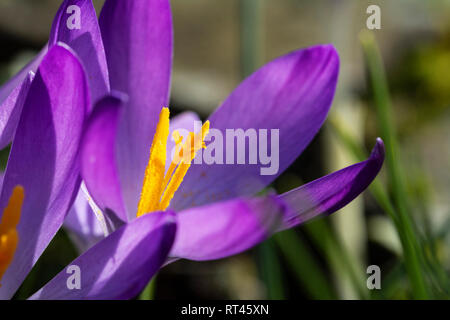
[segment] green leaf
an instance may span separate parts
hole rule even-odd
[[[144,289],[139,296],[138,300],[153,300],[155,295],[156,283],[156,274],[150,281]]]

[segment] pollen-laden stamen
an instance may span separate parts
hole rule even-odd
[[[19,222],[24,198],[24,191],[23,187],[18,185],[14,188],[8,204],[3,213],[0,223],[0,281],[13,260],[15,252],[17,248],[19,237],[17,230],[17,226]]]
[[[146,168],[140,200],[138,206],[137,217],[149,212],[155,211],[157,208],[163,190],[162,190],[164,178],[166,157],[166,149],[167,139],[169,135],[169,117],[170,113],[168,108],[162,108],[159,117],[159,121],[157,125],[155,134],[151,145],[149,162]]]
[[[165,171],[167,140],[169,133],[169,112],[168,108],[163,108],[160,114],[160,117],[152,143],[149,162],[146,169],[141,196],[138,206],[137,217],[150,212],[157,211],[164,211],[169,206],[170,202],[183,180],[196,154],[201,148],[205,148],[204,140],[209,131],[209,121],[205,122],[198,134],[191,131],[183,144],[183,138],[178,131],[173,131],[173,138],[176,144],[174,157],[166,173]]]
[[[191,132],[187,138],[185,144],[178,150],[176,148],[175,155],[178,152],[178,157],[175,157],[171,164],[176,169],[173,175],[169,167],[167,178],[168,183],[166,187],[162,198],[159,205],[158,210],[165,210],[169,206],[170,202],[179,186],[180,186],[194,158],[199,150],[206,147],[204,142],[205,138],[209,131],[209,121],[206,121],[203,125],[200,132],[196,134]]]

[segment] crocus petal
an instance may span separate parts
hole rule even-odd
[[[109,90],[108,68],[107,66],[105,52],[96,13],[91,0],[65,0],[60,7],[54,19],[50,35],[49,46],[53,46],[58,42],[63,42],[69,45],[77,54],[82,62],[88,76],[91,92],[91,100],[95,102],[106,94]]]
[[[145,286],[163,264],[173,243],[176,229],[174,214],[169,212],[159,212],[145,215],[122,227],[97,244],[71,263],[66,269],[61,272],[40,290],[31,297],[31,299],[129,299],[135,297]],[[71,266],[79,267],[81,278],[81,289],[70,290],[67,286]]]
[[[139,1],[119,0],[106,0],[100,16],[100,26],[105,47],[111,84],[111,88],[125,93],[130,97],[124,113],[124,120],[120,131],[118,164],[126,206],[129,212],[136,211],[153,136],[160,111],[163,106],[167,106],[168,102],[172,57],[172,19],[168,0],[143,0]]]
[[[90,103],[87,81],[82,65],[69,48],[62,44],[52,47],[42,62],[29,90],[15,136],[6,170],[0,198],[0,213],[4,209],[15,185],[23,185],[25,192],[25,198],[18,227],[19,242],[13,261],[2,278],[2,285],[0,289],[0,298],[8,298],[12,296],[61,225],[76,195],[80,183],[78,150],[87,109]]]
[[[13,77],[0,88],[0,149],[4,148],[12,141],[19,119],[20,113],[22,109],[24,101],[28,91],[30,80],[32,80],[32,76],[36,71],[44,56],[47,52],[47,44],[36,57],[24,67]]]
[[[383,165],[385,151],[383,141],[378,138],[375,146],[369,158],[364,161],[345,168],[323,177],[279,196],[289,209],[281,229],[285,229],[290,228],[304,222],[321,214],[330,214],[345,206],[366,189],[375,178]]]
[[[279,228],[284,218],[285,208],[284,204],[272,195],[267,197],[250,199],[244,198],[239,198],[185,210],[177,214],[178,229],[174,245],[169,256],[173,258],[183,258],[193,260],[209,260],[222,258],[242,252],[263,241]]]
[[[84,252],[105,237],[105,231],[102,227],[100,222],[88,202],[87,196],[84,191],[80,188],[74,203],[67,216],[64,222],[64,226],[69,232],[71,238],[77,247],[79,252]]]
[[[15,132],[18,124],[25,99],[28,93],[29,88],[34,76],[34,73],[30,72],[20,85],[15,88],[1,105],[0,108],[0,148],[4,147],[10,143]]]
[[[123,201],[116,161],[117,150],[116,145],[117,140],[119,123],[122,115],[123,106],[125,98],[116,93],[115,95],[108,96],[99,101],[95,107],[88,121],[83,137],[81,149],[81,173],[89,192],[92,196],[96,204],[104,211],[108,209],[112,210],[121,220],[126,221],[128,220]]]
[[[260,129],[268,129],[267,139],[258,138],[258,143],[266,142],[269,155],[272,146],[279,145],[279,150],[274,150],[275,156],[271,164],[274,170],[262,173],[261,168],[270,165],[249,164],[248,149],[245,164],[224,164],[212,164],[193,165],[187,174],[184,181],[172,202],[174,211],[194,205],[199,205],[220,199],[227,199],[242,195],[253,195],[269,184],[295,160],[310,142],[324,122],[334,95],[338,76],[339,60],[336,50],[330,45],[322,45],[290,53],[275,60],[264,66],[241,83],[227,99],[210,117],[211,128],[220,130],[224,139],[223,146],[226,146],[226,129],[255,129],[257,134],[261,134]],[[279,141],[271,142],[271,129],[279,130]],[[260,161],[262,148],[259,144],[254,156],[258,155]],[[224,156],[231,151],[225,149],[223,152]],[[237,154],[236,143],[234,149],[235,159]]]

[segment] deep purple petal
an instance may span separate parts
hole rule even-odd
[[[31,297],[31,299],[131,299],[139,293],[163,264],[173,243],[176,229],[175,217],[173,213],[167,212],[159,212],[145,215],[122,227],[97,244],[71,263],[68,267],[74,265],[79,267],[81,272],[81,289],[68,290],[67,281],[70,276],[67,272],[67,268],[62,271],[40,290]]]
[[[15,136],[6,170],[0,198],[0,213],[4,209],[15,185],[23,185],[25,192],[25,198],[18,227],[19,243],[12,263],[5,273],[0,290],[0,298],[8,298],[12,296],[61,225],[74,199],[80,183],[78,150],[85,117],[90,102],[87,82],[82,65],[72,52],[64,45],[56,45],[51,48],[42,62],[29,90]]]
[[[108,70],[104,48],[96,13],[91,0],[65,0],[61,5],[54,19],[50,35],[49,45],[52,46],[59,42],[63,42],[67,44],[76,52],[83,64],[87,73],[91,91],[91,99],[94,103],[109,91],[109,81]],[[72,18],[77,12],[70,6],[77,6],[80,10],[80,29],[75,28],[69,29],[68,25],[72,26],[73,21]]]
[[[119,174],[117,168],[117,148],[116,148],[119,125],[123,109],[124,99],[117,94],[113,96],[108,96],[99,101],[95,107],[88,121],[82,141],[81,154],[81,174],[88,190],[99,207],[103,210],[110,209],[123,221],[128,220],[124,204],[120,185]]]
[[[80,189],[74,203],[67,216],[64,222],[64,226],[69,232],[70,237],[74,242],[80,252],[82,253],[104,238],[104,231],[102,228],[100,223],[87,200],[87,196],[81,188]]]
[[[119,156],[118,163],[124,196],[128,212],[135,212],[137,207],[152,140],[161,108],[167,106],[168,102],[172,57],[172,19],[168,0],[143,0],[139,1],[119,0],[115,1],[107,0],[100,15],[100,26],[105,47],[111,84],[111,89],[126,93],[129,97],[129,101],[125,109],[123,122],[121,126],[119,142]]]
[[[192,260],[209,260],[222,258],[242,252],[263,241],[280,227],[281,223],[284,218],[285,206],[273,196],[250,199],[240,198],[185,210],[177,214],[178,229],[175,242],[170,254],[170,258],[184,258]]]
[[[224,161],[229,150],[225,150],[226,142],[226,129],[269,129],[267,139],[258,138],[258,142],[267,142],[269,153],[272,147],[270,129],[279,129],[279,167],[273,162],[272,172],[265,172],[262,176],[261,167],[269,167],[261,164],[261,155],[258,156],[258,164],[249,164],[248,154],[245,164],[236,164],[236,142],[234,148],[235,164],[211,164],[193,165],[172,202],[172,207],[176,210],[192,206],[235,197],[253,195],[269,184],[296,159],[310,142],[324,122],[334,95],[338,76],[339,60],[336,50],[330,45],[323,45],[293,52],[268,63],[241,83],[221,106],[209,117],[211,128],[222,131],[224,151]],[[264,150],[259,145],[256,154]],[[248,146],[245,153],[249,153]]]
[[[369,186],[371,182],[375,179],[383,164],[385,151],[383,141],[378,138],[375,146],[369,158],[364,161],[345,168],[323,177],[279,196],[280,200],[284,201],[289,208],[288,213],[281,229],[285,229],[290,228],[304,222],[321,214],[330,214],[338,210],[346,205],[354,199]]]
[[[47,44],[36,57],[24,67],[13,77],[0,88],[0,149],[4,148],[11,142],[15,132],[26,95],[28,91],[31,74],[35,73],[44,56],[47,52]]]
[[[27,77],[23,80],[21,84],[15,88],[13,90],[3,103],[0,106],[0,148],[7,146],[11,141],[15,133],[20,117],[25,100],[28,93],[29,88],[34,77],[34,73],[30,71]]]

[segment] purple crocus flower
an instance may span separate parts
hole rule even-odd
[[[171,162],[169,152],[175,144],[167,139],[169,133],[165,131],[168,116],[162,107],[168,105],[172,56],[172,21],[169,2],[165,0],[128,1],[106,0],[99,21],[103,44],[94,44],[93,48],[104,48],[108,69],[108,77],[111,90],[125,94],[114,93],[98,102],[90,118],[82,142],[82,176],[95,203],[104,214],[111,227],[138,220],[137,216],[163,210],[176,213],[178,227],[175,242],[170,254],[170,259],[182,258],[196,260],[217,259],[238,253],[259,243],[277,231],[292,227],[321,214],[330,214],[344,206],[365,190],[380,170],[384,157],[383,141],[378,140],[369,159],[336,172],[278,196],[254,197],[259,192],[268,185],[298,157],[318,131],[325,119],[332,102],[338,77],[339,58],[332,45],[322,45],[292,52],[267,64],[243,81],[208,119],[211,127],[224,133],[226,129],[279,129],[279,172],[273,175],[260,175],[259,166],[244,164],[233,165],[217,164],[192,164],[181,182],[168,168]],[[170,131],[181,128],[193,131],[193,122],[199,118],[193,113],[188,112],[175,117],[171,122]],[[91,213],[84,197],[79,196],[80,204],[73,214],[80,217]],[[164,202],[163,192],[167,187],[170,204]],[[167,141],[168,148],[154,151],[154,145],[165,146]],[[175,187],[168,191],[172,180]],[[78,234],[84,233],[77,227]]]
[[[35,76],[31,71],[21,86],[27,93],[25,97],[17,96],[23,101],[6,170],[2,178],[0,200],[0,299],[11,298],[62,224],[80,187],[80,156],[79,147],[86,118],[91,106],[88,81],[83,67],[75,53],[63,43],[54,43],[42,59]],[[70,264],[81,269],[80,287],[72,290],[67,284],[68,274],[64,271],[51,281],[61,284],[51,292],[51,298],[80,298],[87,299],[131,298],[140,292],[165,261],[174,239],[176,225],[170,213],[147,215],[137,223],[129,223],[98,243]],[[30,298],[34,299],[47,297],[40,291]]]
[[[192,132],[194,121],[199,119],[192,111],[173,118],[168,131],[168,113],[161,108],[168,105],[172,54],[172,19],[168,0],[106,0],[98,25],[91,0],[65,0],[54,22],[49,43],[50,48],[58,41],[65,42],[78,54],[86,70],[95,105],[84,132],[81,144],[82,177],[93,200],[102,212],[111,234],[86,252],[76,261],[97,285],[80,293],[67,290],[65,282],[66,274],[61,272],[40,291],[34,298],[98,298],[109,294],[121,298],[132,297],[125,290],[126,275],[137,283],[132,289],[140,288],[149,277],[145,262],[150,255],[141,253],[145,246],[136,247],[124,260],[117,283],[113,282],[115,272],[101,264],[93,268],[90,264],[97,254],[104,262],[119,236],[125,243],[122,253],[138,238],[147,240],[148,231],[157,228],[164,216],[177,220],[177,233],[167,261],[182,258],[196,260],[218,259],[241,252],[263,241],[275,232],[290,228],[321,214],[330,214],[343,207],[366,189],[381,168],[384,157],[383,143],[379,139],[369,159],[338,171],[278,196],[254,197],[257,193],[267,186],[299,156],[323,124],[332,102],[338,77],[339,57],[331,45],[318,46],[292,52],[269,63],[244,80],[208,119],[211,128],[224,132],[228,129],[279,129],[279,169],[277,174],[261,176],[258,165],[191,164],[182,180],[165,172],[171,161],[163,162],[165,151],[171,149],[171,142],[164,149],[169,133],[181,128]],[[93,215],[86,198],[80,193],[66,223],[87,241],[98,238],[87,215]],[[11,94],[26,89],[24,74],[40,60],[40,55],[7,86],[7,100],[10,111],[21,107],[20,94]],[[69,5],[78,5],[82,10],[82,29],[70,30],[65,27],[66,10]],[[169,195],[169,206],[163,205],[166,176],[174,183]],[[106,242],[106,254],[101,255],[97,247]],[[10,128],[14,127],[13,112],[9,112]],[[123,273],[127,267],[133,271],[132,275]],[[158,257],[164,256],[162,248]]]

